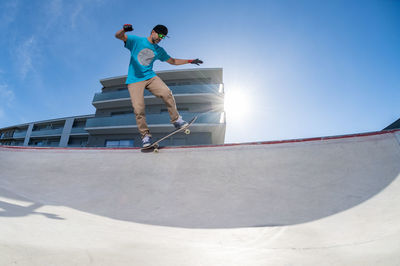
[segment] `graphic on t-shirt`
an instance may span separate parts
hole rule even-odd
[[[149,66],[154,58],[155,57],[154,53],[151,49],[147,48],[146,48],[142,50],[141,50],[138,55],[138,61],[144,66]]]

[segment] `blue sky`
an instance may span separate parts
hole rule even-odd
[[[132,34],[147,37],[154,25],[163,24],[168,27],[171,38],[160,43],[172,57],[187,59],[201,58],[204,62],[203,68],[223,67],[227,109],[226,143],[313,137],[379,131],[400,117],[400,1],[391,0],[333,1],[290,0],[274,1],[207,1],[181,1],[55,0],[19,1],[2,0],[0,6],[0,128],[35,121],[94,113],[95,109],[91,104],[94,93],[101,91],[100,79],[127,74],[129,53],[113,35],[126,23],[133,24],[135,30]],[[157,61],[154,70],[194,68],[194,65],[174,66]]]

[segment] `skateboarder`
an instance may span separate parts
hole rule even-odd
[[[133,35],[128,35],[125,33],[133,30],[132,25],[126,23],[121,30],[117,31],[115,37],[125,42],[125,47],[130,50],[131,54],[128,76],[126,81],[134,111],[138,128],[142,138],[143,149],[151,144],[151,135],[146,122],[145,113],[144,89],[148,89],[153,95],[162,98],[166,105],[170,116],[171,122],[176,128],[180,128],[188,124],[178,113],[175,101],[171,91],[168,87],[155,73],[152,68],[154,61],[158,59],[164,62],[167,62],[172,65],[181,65],[189,63],[199,65],[203,63],[200,59],[191,60],[171,58],[163,48],[158,45],[168,34],[168,29],[163,25],[156,25],[151,32],[149,37],[140,37]]]

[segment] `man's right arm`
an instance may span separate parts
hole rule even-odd
[[[124,29],[122,29],[118,31],[117,32],[115,35],[116,38],[121,40],[125,42],[126,42],[127,38],[127,34],[126,36]]]
[[[125,42],[126,42],[128,37],[127,36],[125,33],[129,31],[132,31],[133,30],[132,25],[128,24],[125,24],[123,28],[124,29],[119,30],[115,35],[115,37]]]

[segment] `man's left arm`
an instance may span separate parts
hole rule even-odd
[[[199,66],[199,65],[203,63],[203,61],[199,59],[190,60],[184,59],[178,59],[170,57],[167,61],[168,63],[172,65],[176,65],[191,64],[195,64]]]

